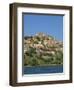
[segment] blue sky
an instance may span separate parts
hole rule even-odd
[[[36,35],[34,34],[41,32],[42,32],[48,35],[50,35],[54,37],[58,40],[64,41],[63,40],[63,16],[59,15],[42,15],[28,14],[24,14],[23,18],[24,20],[24,36]]]

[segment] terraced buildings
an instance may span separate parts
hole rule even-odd
[[[45,35],[44,33],[39,33],[33,36],[25,36],[24,39],[24,64],[27,66],[38,66],[38,65],[40,66],[43,65],[41,66],[45,65],[43,66],[48,65],[62,65],[63,63],[63,42],[59,41],[58,41],[53,37],[49,35]]]

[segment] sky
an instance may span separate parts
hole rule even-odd
[[[56,40],[63,41],[63,16],[61,15],[44,15],[30,14],[24,14],[23,16],[24,22],[23,26],[24,24],[23,28],[24,26],[24,36],[28,36],[35,35],[37,33],[41,32],[45,34],[50,35],[56,38]]]

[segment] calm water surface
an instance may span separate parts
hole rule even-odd
[[[58,65],[60,66],[44,66],[32,67],[24,67],[24,74],[35,74],[48,73],[63,73],[63,65]]]

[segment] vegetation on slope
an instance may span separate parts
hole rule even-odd
[[[27,66],[47,66],[58,65],[62,65],[63,63],[63,46],[62,42],[60,42],[56,40],[51,36],[46,35],[42,33],[40,33],[32,37],[25,37],[24,40],[24,65]]]

